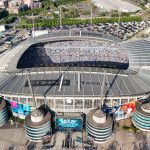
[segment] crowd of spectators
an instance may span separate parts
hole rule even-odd
[[[128,63],[128,59],[127,54],[119,45],[120,44],[105,41],[93,42],[95,41],[88,42],[90,41],[63,41],[61,42],[49,43],[43,46],[45,47],[46,53],[51,59],[54,63],[75,62],[96,62],[100,61],[126,63]]]
[[[28,48],[28,49],[21,57],[18,63],[17,69],[18,68],[31,68],[36,67],[55,66],[85,66],[95,66],[107,67],[125,69],[128,67],[128,57],[126,52],[121,48],[119,44],[106,41],[90,41],[92,42],[86,41],[59,41],[61,42],[48,43],[44,44],[44,43],[35,44]]]

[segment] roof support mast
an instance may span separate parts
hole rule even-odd
[[[100,110],[102,107],[103,101],[102,103],[103,99],[103,95],[105,83],[106,73],[106,71],[104,71],[103,82],[102,81],[101,92],[101,103]]]
[[[78,91],[80,91],[80,86],[81,88],[80,83],[80,73],[78,73]]]
[[[34,93],[31,83],[30,79],[27,68],[26,70],[26,75],[28,82],[31,94],[32,94],[32,97],[36,105],[35,107],[36,107],[37,110],[37,103],[35,99]]]
[[[62,75],[61,78],[59,87],[58,91],[61,91],[63,82],[64,75]]]

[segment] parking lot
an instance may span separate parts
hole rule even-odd
[[[140,21],[142,22],[129,22],[123,23],[125,22],[121,22],[118,24],[117,22],[113,23],[107,23],[103,24],[101,23],[90,25],[91,24],[81,25],[63,26],[61,29],[58,25],[58,27],[42,27],[36,28],[35,26],[35,31],[38,30],[48,30],[48,32],[60,30],[75,30],[94,31],[98,32],[112,35],[119,38],[123,40],[127,40],[129,38],[133,36],[140,31],[145,29],[148,25],[148,23],[144,21]],[[8,50],[10,50],[21,42],[28,38],[29,37],[31,37],[32,30],[30,29],[23,29],[25,30],[16,29],[10,28],[12,29],[6,29],[6,31],[2,33],[0,33],[0,54]]]
[[[0,34],[0,54],[1,54],[6,51],[9,50],[17,45],[21,42],[25,40],[28,36],[27,37],[26,31],[24,32],[20,30],[17,30],[12,28],[10,29],[6,29],[6,31],[1,33]]]
[[[140,31],[144,29],[148,26],[148,23],[144,21],[140,21],[142,22],[121,22],[118,24],[117,22],[113,23],[107,23],[103,24],[101,23],[90,25],[91,24],[81,25],[63,26],[61,29],[58,25],[58,27],[46,27],[48,28],[43,27],[35,28],[37,30],[46,30],[50,31],[65,30],[76,30],[93,31],[108,34],[112,35],[119,38],[123,40],[126,40]]]

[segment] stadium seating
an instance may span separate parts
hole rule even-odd
[[[23,55],[21,57],[18,63],[18,68],[30,68],[37,67],[54,66],[52,65],[61,66],[97,66],[110,67],[117,68],[124,69],[128,67],[128,58],[126,52],[116,43],[109,42],[103,41],[96,42],[92,41],[62,41],[58,42],[50,43],[43,44],[45,43],[41,43],[35,44],[29,47],[27,51],[25,51]]]

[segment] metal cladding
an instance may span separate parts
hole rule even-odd
[[[51,121],[51,116],[50,112],[43,113],[45,112],[39,109],[37,109],[33,111],[25,118],[25,126],[26,136],[27,136],[29,140],[36,142],[38,142],[42,141],[42,138],[47,135],[51,132],[51,124],[50,119]]]
[[[135,111],[132,119],[133,124],[138,128],[143,131],[150,131],[150,103],[145,103],[139,104],[141,103],[136,103],[135,107]]]
[[[6,102],[4,100],[0,100],[0,126],[3,126],[6,122],[8,118],[6,106]]]
[[[87,128],[86,126],[87,131],[86,131],[88,136],[94,140],[94,142],[100,143],[103,142],[107,141],[110,137],[112,133],[112,126],[113,122],[111,117],[110,116],[106,117],[106,114],[103,113],[102,110],[92,110],[88,113],[87,118]]]

